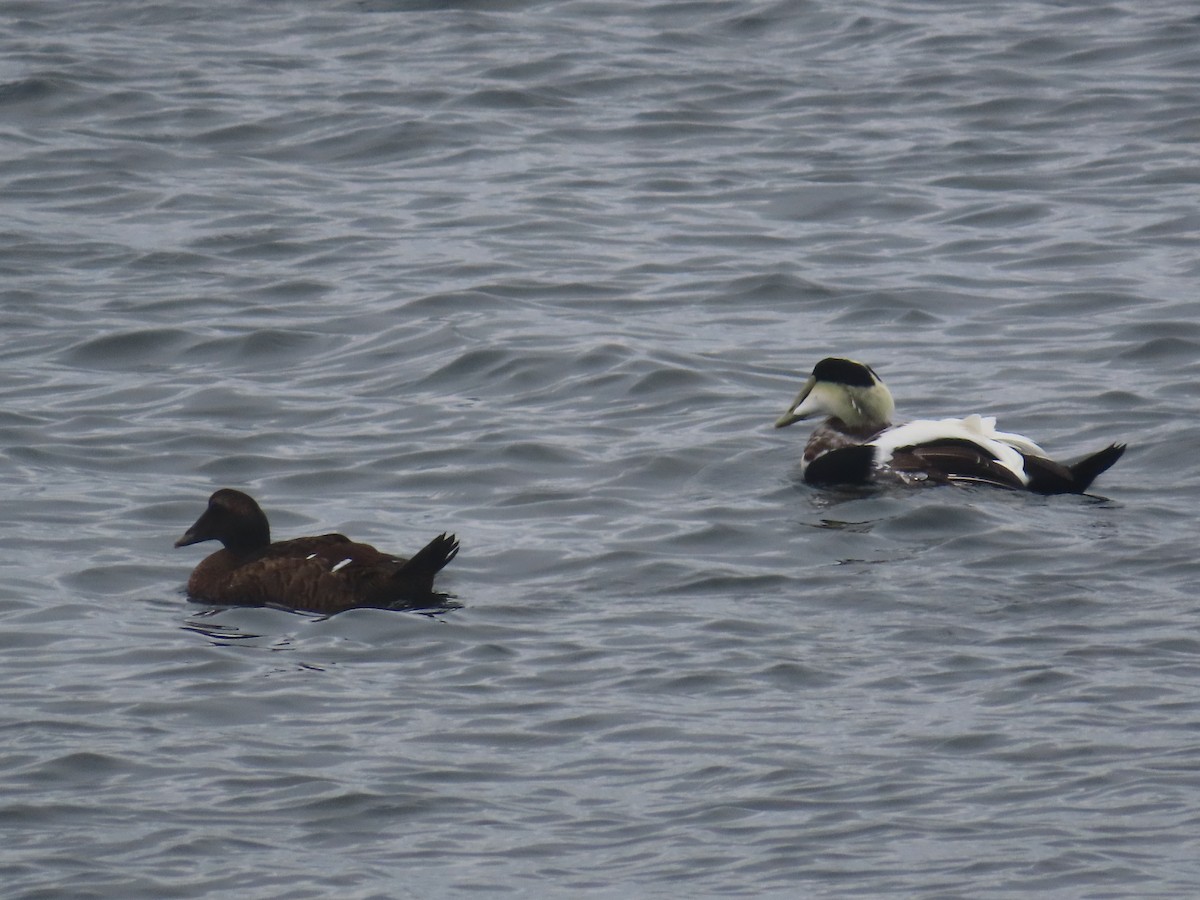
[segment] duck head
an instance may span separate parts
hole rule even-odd
[[[810,417],[823,415],[837,418],[850,428],[857,429],[888,426],[894,411],[894,402],[890,393],[871,367],[856,361],[840,358],[827,358],[820,361],[789,408],[775,423],[775,427],[781,428]]]
[[[177,548],[211,540],[218,540],[228,550],[238,553],[245,553],[270,545],[270,534],[268,520],[258,504],[248,495],[234,489],[221,489],[210,496],[207,509],[174,545]]]

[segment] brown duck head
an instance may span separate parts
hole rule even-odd
[[[267,518],[255,500],[242,492],[232,489],[221,489],[211,495],[207,509],[174,545],[178,548],[210,540],[217,540],[229,551],[240,554],[256,551],[270,544],[270,532]]]

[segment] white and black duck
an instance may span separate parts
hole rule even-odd
[[[872,483],[935,484],[954,483],[985,484],[1045,494],[1082,493],[1124,454],[1124,444],[1114,444],[1068,465],[1050,459],[1038,445],[1022,435],[997,431],[994,418],[972,415],[959,419],[920,420],[893,426],[894,400],[871,366],[848,359],[826,358],[819,362],[793,402],[775,424],[778,429],[815,416],[828,416],[811,435],[804,452],[802,470],[806,482],[819,485]]]

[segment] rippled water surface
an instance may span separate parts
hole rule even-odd
[[[0,868],[7,897],[436,897],[440,896],[1185,897],[1200,891],[1200,639],[1196,636],[1200,177],[1200,18],[1191,3],[771,2],[131,3],[0,3],[0,409],[3,566],[0,584]],[[797,468],[805,427],[771,429],[814,361],[830,354],[870,361],[909,417],[989,413],[1066,459],[1123,440],[1131,449],[1087,497],[1040,498],[978,488],[846,493],[804,486]],[[464,549],[439,580],[462,606],[437,616],[360,609],[327,619],[263,609],[211,609],[186,602],[182,584],[207,547],[170,547],[221,485],[259,497],[280,537],[337,530],[401,553],[454,530]]]

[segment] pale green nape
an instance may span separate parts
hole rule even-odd
[[[827,383],[822,383],[814,387],[814,391],[821,390],[830,413],[840,419],[848,426],[854,428],[862,428],[870,426],[885,426],[890,424],[895,410],[894,400],[885,385],[878,381],[870,387],[861,387]]]
[[[808,379],[789,408],[775,423],[776,428],[785,427],[799,421],[821,415],[835,417],[848,427],[856,430],[881,429],[889,425],[895,410],[893,398],[887,388],[873,374],[871,386],[849,385],[836,381],[817,381],[815,374]]]

